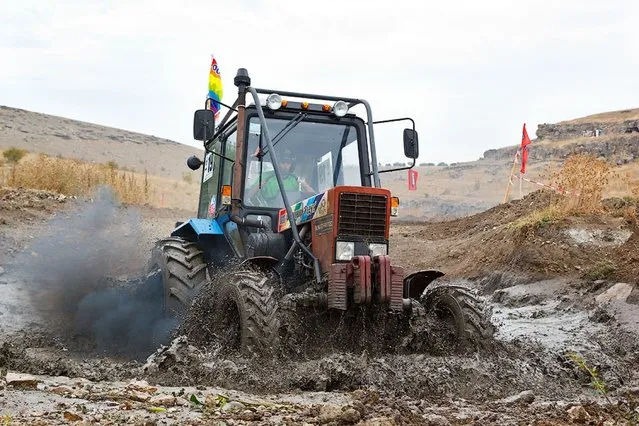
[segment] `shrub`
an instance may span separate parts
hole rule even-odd
[[[19,162],[28,152],[27,150],[12,147],[3,152],[3,156],[9,163],[13,163],[14,164]]]
[[[552,176],[552,181],[554,186],[566,192],[566,195],[557,200],[561,209],[567,214],[587,214],[600,212],[602,208],[601,202],[603,191],[608,182],[608,178],[610,171],[610,167],[606,162],[591,155],[582,154],[578,154],[570,157],[566,160],[562,168]]]
[[[548,205],[516,220],[508,226],[515,229],[526,228],[541,228],[571,215],[594,214],[603,212],[602,197],[603,191],[608,182],[610,167],[605,161],[598,159],[590,155],[579,154],[571,156],[567,159],[560,170],[550,175],[550,179],[553,186],[563,191],[565,193],[553,197]]]

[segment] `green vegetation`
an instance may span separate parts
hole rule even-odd
[[[617,269],[615,264],[608,260],[602,260],[596,264],[585,274],[585,278],[594,281],[608,278]]]
[[[599,394],[606,399],[607,403],[613,408],[619,410],[619,414],[629,423],[620,423],[616,422],[613,424],[624,424],[639,425],[639,402],[628,392],[625,399],[614,404],[608,394],[609,390],[608,386],[604,380],[600,375],[596,367],[590,367],[582,356],[575,353],[569,353],[568,356],[580,370],[588,374],[590,381],[590,386]]]
[[[591,382],[590,383],[591,387],[601,395],[607,398],[608,389],[606,384],[603,379],[600,378],[599,373],[596,368],[588,366],[584,358],[579,355],[575,353],[569,353],[568,355],[571,360],[576,364],[579,369],[587,373],[590,377]]]
[[[3,152],[3,157],[10,163],[15,164],[19,162],[28,152],[27,150],[12,147]]]

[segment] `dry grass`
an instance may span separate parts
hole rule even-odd
[[[566,216],[561,210],[557,204],[551,203],[551,204],[541,209],[536,210],[510,223],[506,228],[513,229],[518,229],[541,228],[557,222]]]
[[[630,172],[626,172],[625,174],[621,175],[620,180],[620,185],[617,185],[623,187],[622,197],[626,205],[620,208],[620,212],[618,212],[626,221],[631,222],[639,223],[639,179],[634,178],[634,174]]]
[[[608,184],[611,168],[608,163],[591,155],[577,154],[568,158],[561,169],[553,176],[552,185],[566,192],[566,196],[559,198],[557,203],[561,210],[567,214],[589,214],[601,212],[602,208],[601,202],[604,190]]]
[[[628,185],[630,192],[634,198],[639,198],[639,180],[629,180]]]
[[[111,165],[85,163],[77,160],[52,157],[41,154],[33,158],[29,158],[9,167],[9,171],[5,179],[8,186],[46,190],[70,196],[82,196],[91,194],[97,186],[107,185],[113,188],[121,202],[131,204],[144,204],[147,200],[149,192],[148,180],[133,173],[119,170]]]
[[[616,166],[612,168],[609,182],[604,192],[604,197],[620,197],[618,198],[630,197],[639,198],[639,160],[631,163],[620,166]]]
[[[639,107],[634,109],[620,110],[596,114],[572,120],[564,121],[557,123],[561,125],[591,123],[601,123],[622,122],[625,120],[635,120],[639,119]]]
[[[195,210],[197,205],[198,189],[198,180],[191,182],[179,181],[151,175],[118,169],[114,162],[103,164],[88,163],[73,159],[54,157],[39,154],[29,156],[16,164],[0,163],[0,186],[20,187],[52,191],[70,196],[84,196],[91,195],[97,187],[104,185],[112,187],[119,200],[126,204],[150,205],[158,207],[181,208]]]
[[[536,210],[512,223],[509,227],[517,229],[531,227],[542,227],[570,216],[594,214],[599,214],[603,212],[602,200],[604,190],[608,184],[611,169],[609,164],[590,155],[579,154],[569,157],[558,171],[551,174],[550,181],[555,188],[561,189],[564,193],[552,198],[549,205],[541,209]]]
[[[200,183],[198,172],[190,172],[195,175],[191,181],[187,182],[184,178],[180,180],[156,176],[148,176],[149,185],[150,189],[148,199],[148,204],[156,207],[167,208],[179,208],[193,211],[197,211]]]

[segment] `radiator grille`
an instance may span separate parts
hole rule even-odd
[[[338,235],[343,236],[378,237],[384,238],[386,233],[387,207],[388,199],[385,195],[381,195],[360,193],[340,193],[339,212]]]

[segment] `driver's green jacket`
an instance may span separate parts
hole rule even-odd
[[[263,195],[266,199],[273,199],[279,195],[279,186],[274,171],[263,173],[262,178],[262,186],[260,190]],[[294,174],[289,174],[283,177],[283,186],[286,191],[294,191],[299,189],[299,184],[298,179]],[[259,184],[259,180],[255,185],[257,187]]]

